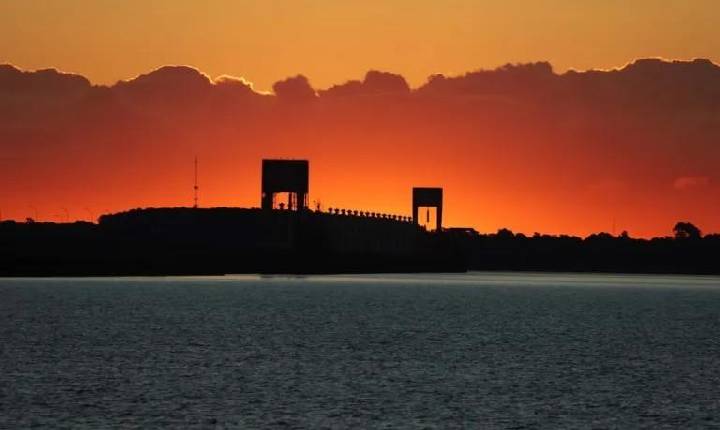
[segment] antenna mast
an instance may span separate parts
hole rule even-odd
[[[197,156],[195,156],[194,161],[194,188],[193,186],[194,192],[194,208],[198,208],[198,188],[199,190],[198,183],[198,161]]]

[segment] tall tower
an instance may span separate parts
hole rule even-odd
[[[305,160],[269,159],[262,159],[261,197],[261,208],[268,210],[274,209],[275,194],[282,193],[288,193],[288,198],[287,206],[288,210],[302,211],[306,210],[308,206],[309,174],[309,162]]]

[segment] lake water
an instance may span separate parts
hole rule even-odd
[[[537,428],[542,427],[679,428],[720,426],[720,277],[622,276],[554,274],[472,273],[452,275],[404,275],[277,277],[243,276],[192,278],[0,279],[0,428],[50,427],[55,428],[163,427],[228,428],[282,427],[297,428],[351,427],[366,428],[433,427]]]

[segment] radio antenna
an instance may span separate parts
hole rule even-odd
[[[194,185],[193,190],[194,188],[194,208],[198,208],[198,189],[199,191],[198,182],[198,161],[197,156],[195,156],[194,161]]]

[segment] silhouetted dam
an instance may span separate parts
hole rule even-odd
[[[0,222],[0,276],[145,275],[257,273],[311,274],[316,273],[447,272],[474,270],[518,270],[719,274],[717,256],[720,252],[720,235],[701,236],[699,232],[674,238],[633,239],[626,235],[616,237],[602,233],[585,238],[536,234],[531,237],[502,230],[495,234],[480,234],[472,228],[444,228],[443,223],[443,189],[439,187],[412,187],[412,217],[407,217],[335,208],[325,212],[309,209],[310,171],[309,160],[262,160],[260,208],[198,208],[197,164],[195,164],[194,207],[137,209],[102,216],[98,224],[83,222],[68,223]],[[427,224],[435,224],[432,232],[420,225],[423,212]]]
[[[13,249],[0,264],[0,275],[96,275],[272,273],[328,273],[465,271],[466,259],[450,237],[442,233],[429,232],[414,223],[388,218],[324,213],[307,210],[296,211],[231,208],[158,208],[134,210],[102,216],[98,224],[4,223],[0,230],[0,239],[4,249]]]
[[[197,160],[195,160],[194,207],[137,209],[101,217],[98,224],[86,223],[62,224],[28,222],[24,225],[11,222],[0,225],[0,271],[0,275],[82,275],[275,273],[315,273],[465,271],[467,260],[451,236],[444,233],[442,226],[442,188],[413,188],[413,218],[337,209],[325,213],[308,209],[310,168],[308,160],[264,159],[261,165],[261,209],[225,208],[198,208]],[[436,227],[432,234],[419,225],[418,216],[420,208],[436,209]]]

